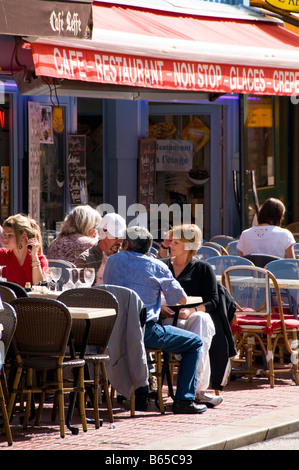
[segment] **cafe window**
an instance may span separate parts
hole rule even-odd
[[[274,177],[274,157],[273,134],[273,104],[272,97],[264,96],[247,96],[247,114],[245,124],[245,128],[247,144],[247,159],[248,157],[247,168],[250,171],[254,171],[256,186],[258,188],[266,188],[275,184]]]

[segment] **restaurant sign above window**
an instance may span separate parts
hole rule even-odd
[[[30,0],[30,2],[25,2],[22,0],[4,0],[1,2],[0,27],[0,34],[7,34],[21,36],[65,37],[78,38],[89,38],[91,33],[92,25],[92,0],[72,2],[68,1]]]
[[[292,12],[299,12],[299,1],[297,0],[266,0],[266,4],[267,3],[276,8],[282,10]]]
[[[299,65],[294,69],[285,69],[278,67],[249,66],[195,62],[124,55],[120,53],[112,54],[95,51],[33,43],[31,46],[36,75],[48,77],[114,85],[122,85],[147,88],[189,91],[206,91],[226,93],[236,93],[282,95],[299,95]]]

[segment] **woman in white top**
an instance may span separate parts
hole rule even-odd
[[[285,212],[285,206],[280,200],[273,198],[269,198],[264,203],[258,214],[258,225],[252,227],[242,232],[237,247],[240,252],[240,256],[246,256],[247,254],[258,253],[272,255],[284,258],[295,258],[294,248],[295,240],[293,234],[288,230],[281,227],[281,225]]]

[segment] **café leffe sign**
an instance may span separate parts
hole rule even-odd
[[[287,11],[294,12],[299,12],[299,0],[266,0],[266,4],[267,3],[276,8]]]
[[[299,94],[299,63],[296,71],[277,67],[248,66],[198,62],[127,55],[119,53],[112,53],[59,46],[32,43],[32,53],[36,74],[55,78],[84,81],[109,85],[122,85],[136,87],[190,91],[206,91],[226,93],[245,93],[277,95],[286,95]]]

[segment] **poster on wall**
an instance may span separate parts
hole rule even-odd
[[[29,178],[28,184],[29,188],[28,192],[29,196],[28,206],[29,208],[29,215],[39,223],[40,221],[40,142],[41,120],[41,111],[39,103],[33,102],[28,102],[28,156],[29,166],[28,170]]]
[[[168,140],[164,139],[156,140],[156,171],[184,171],[186,172],[192,169],[193,159],[193,145],[192,141],[184,140],[178,140],[172,139]]]
[[[67,160],[68,172],[68,181],[70,204],[72,205],[87,204],[88,200],[86,186],[86,135],[68,135],[68,156]]]
[[[46,106],[42,105],[41,107],[40,105],[41,110],[41,114],[40,135],[40,143],[43,144],[53,144],[54,142],[53,135],[52,114],[52,106]]]

